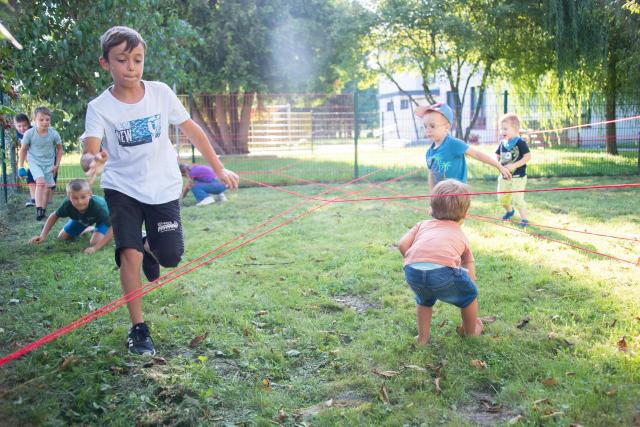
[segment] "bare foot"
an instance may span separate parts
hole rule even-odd
[[[477,317],[476,322],[476,327],[474,333],[468,333],[464,330],[464,326],[463,325],[459,325],[456,329],[457,334],[462,337],[467,336],[478,336],[482,333],[483,329],[483,323],[481,319]]]
[[[415,338],[418,346],[423,347],[428,345],[430,341],[430,336],[427,336],[426,339],[420,339],[419,336],[416,336]]]

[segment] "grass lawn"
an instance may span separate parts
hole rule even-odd
[[[630,425],[640,420],[640,268],[471,218],[464,225],[477,261],[480,315],[496,317],[481,337],[462,339],[454,331],[460,320],[457,308],[439,303],[435,306],[431,345],[416,349],[415,303],[404,281],[397,240],[425,214],[394,202],[331,203],[163,286],[144,297],[144,309],[159,353],[155,359],[128,356],[124,343],[129,323],[126,308],[120,308],[0,368],[0,425],[303,425],[498,425]],[[0,346],[3,356],[121,296],[111,247],[91,256],[81,254],[88,240],[66,243],[53,241],[62,224],[58,223],[44,244],[29,247],[24,242],[41,230],[30,208],[4,210],[0,222]],[[595,233],[640,238],[640,199],[637,188],[528,194],[531,222]],[[303,199],[271,189],[255,187],[232,193],[228,204],[197,207],[191,197],[182,211],[186,242],[185,263],[299,203]],[[529,231],[634,262],[640,257],[639,241],[620,240],[531,226]],[[640,182],[637,177],[532,179],[528,188]],[[472,200],[472,214],[501,217],[495,196],[477,196]],[[424,194],[425,180],[402,180],[386,187],[396,193]],[[363,196],[396,194],[362,183],[344,188]],[[312,195],[327,189],[314,185],[287,186],[286,190]],[[321,203],[309,202],[269,225],[267,229]],[[474,181],[474,190],[492,191],[493,181]],[[405,203],[424,207],[424,199]]]

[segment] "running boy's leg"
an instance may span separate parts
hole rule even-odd
[[[160,265],[164,267],[176,267],[179,263],[184,250],[184,244],[182,228],[180,217],[180,207],[178,199],[164,204],[154,205],[145,205],[145,226],[149,251]]]

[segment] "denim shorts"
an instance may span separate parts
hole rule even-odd
[[[429,270],[425,270],[414,268],[410,265],[406,265],[404,268],[405,279],[415,294],[417,304],[423,306],[432,307],[438,299],[463,309],[471,304],[476,298],[478,293],[477,287],[466,271],[460,268],[442,267]]]
[[[66,233],[75,238],[79,236],[88,226],[76,220],[70,219],[65,225],[63,229]],[[97,232],[105,235],[110,227],[103,223],[96,224],[93,233]]]

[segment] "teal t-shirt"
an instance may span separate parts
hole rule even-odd
[[[107,226],[111,226],[108,207],[105,199],[99,196],[93,195],[90,200],[87,209],[84,213],[80,213],[72,204],[68,198],[65,198],[61,206],[55,212],[58,217],[68,217],[81,223],[87,226],[95,224],[104,224]]]
[[[466,165],[465,154],[469,146],[462,141],[451,136],[447,135],[439,147],[435,149],[435,143],[431,145],[426,154],[427,167],[433,173],[435,184],[443,180],[451,178],[466,183],[467,181],[467,169]]]
[[[42,167],[45,166],[54,166],[57,145],[62,145],[61,137],[55,129],[50,127],[48,130],[47,135],[43,136],[39,135],[36,128],[32,127],[25,132],[20,144],[29,146],[27,154],[27,160],[29,164],[34,163]]]

